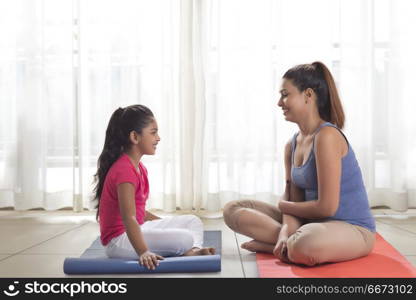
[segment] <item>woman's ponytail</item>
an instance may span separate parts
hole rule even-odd
[[[334,79],[328,68],[321,62],[318,61],[311,64],[318,70],[321,71],[326,82],[328,90],[328,96],[329,104],[328,102],[329,114],[329,120],[328,121],[334,124],[341,129],[344,127],[345,117],[343,109]]]

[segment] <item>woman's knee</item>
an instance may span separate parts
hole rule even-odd
[[[224,206],[223,213],[224,221],[228,227],[235,231],[238,231],[239,223],[238,225],[239,218],[243,212],[248,210],[250,208],[249,205],[250,200],[236,200],[229,202]]]
[[[225,222],[227,226],[234,230],[234,223],[233,219],[235,218],[235,211],[241,207],[239,203],[240,202],[235,200],[230,202],[229,202],[224,206],[223,213],[224,222]]]
[[[361,232],[364,242],[362,257],[370,254],[373,250],[376,240],[376,234],[365,228],[359,227],[357,226],[359,231]]]
[[[288,259],[292,262],[298,264],[303,264],[308,266],[312,266],[316,265],[320,263],[319,255],[322,251],[321,245],[311,236],[296,233],[290,237],[287,242],[287,249]]]
[[[226,217],[230,215],[237,209],[241,207],[240,203],[241,202],[237,200],[233,200],[225,204],[224,208],[223,209],[223,213],[224,217]]]

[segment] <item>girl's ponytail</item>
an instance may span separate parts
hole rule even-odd
[[[123,135],[121,131],[121,126],[120,124],[122,115],[124,111],[122,108],[118,108],[112,115],[109,122],[106,132],[105,140],[103,149],[98,159],[97,168],[98,166],[97,172],[94,176],[96,184],[96,186],[94,190],[95,194],[95,198],[98,202],[96,207],[97,211],[96,217],[98,221],[99,207],[99,201],[103,189],[104,183],[105,178],[110,168],[115,161],[119,158],[122,153],[124,143],[122,139]]]

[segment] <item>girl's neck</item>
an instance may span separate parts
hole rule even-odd
[[[125,153],[129,158],[135,167],[137,169],[138,169],[139,163],[141,159],[142,155],[142,154],[137,151],[133,151],[131,148],[129,151],[128,149]]]

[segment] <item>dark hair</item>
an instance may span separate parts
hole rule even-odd
[[[291,80],[294,85],[302,92],[309,88],[313,90],[317,96],[317,104],[320,117],[324,120],[332,123],[341,129],[343,128],[345,120],[344,112],[342,106],[333,77],[327,67],[321,62],[318,61],[311,64],[306,64],[298,65],[288,70],[283,76],[283,78]]]
[[[110,168],[113,164],[130,145],[130,132],[135,131],[139,134],[141,134],[143,129],[154,119],[154,116],[150,109],[142,105],[132,105],[124,108],[119,108],[113,112],[106,130],[105,140],[103,149],[98,159],[97,166],[97,172],[94,176],[94,183],[96,183],[94,190],[95,195],[94,200],[98,201],[96,206],[97,210],[96,217],[98,221],[100,199],[104,184],[105,178]]]

